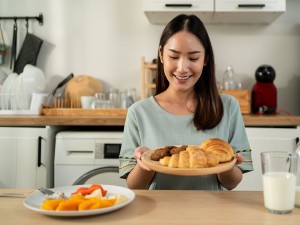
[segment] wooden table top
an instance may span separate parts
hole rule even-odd
[[[263,192],[215,191],[161,191],[135,190],[136,198],[132,203],[123,208],[113,212],[94,216],[68,218],[46,216],[30,210],[23,206],[23,198],[0,197],[0,212],[1,224],[9,225],[30,224],[30,225],[37,224],[49,225],[66,224],[108,224],[115,225],[125,224],[136,225],[147,224],[151,225],[156,224],[178,224],[182,225],[195,224],[215,225],[222,224],[234,225],[249,224],[253,224],[257,225],[268,224],[285,225],[300,224],[300,208],[295,208],[290,214],[284,215],[277,215],[269,213],[264,207],[263,200]],[[21,189],[0,189],[0,193],[8,192],[29,193],[29,190]]]
[[[108,115],[102,116],[64,116],[39,116],[17,115],[0,115],[0,126],[124,126],[126,117],[124,116],[113,116]],[[243,115],[244,122],[246,126],[295,126],[300,125],[300,116],[276,115]]]

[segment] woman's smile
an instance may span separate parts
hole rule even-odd
[[[189,75],[191,76],[178,76],[174,74],[172,75],[177,78],[179,80],[187,80],[191,77],[193,76]]]

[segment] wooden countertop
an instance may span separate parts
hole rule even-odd
[[[123,126],[125,122],[125,116],[29,116],[13,115],[9,116],[8,114],[4,116],[0,116],[0,126]]]
[[[0,126],[63,126],[123,126],[125,122],[125,116],[108,116],[110,115],[102,116],[64,116],[39,116],[17,115],[0,115]],[[295,126],[300,125],[300,116],[274,115],[243,115],[244,121],[246,126]]]
[[[287,225],[300,224],[300,208],[295,208],[290,214],[284,215],[277,215],[269,213],[264,207],[263,200],[263,192],[257,192],[221,191],[161,191],[135,190],[136,198],[132,203],[121,209],[110,213],[95,216],[66,218],[46,216],[30,210],[23,206],[23,198],[1,197],[0,202],[0,212],[1,224],[12,225],[26,224],[41,224],[45,225],[68,224],[75,224],[79,223],[84,224],[109,224],[114,225],[127,224],[134,225],[147,224],[151,225],[156,224],[183,224],[187,225],[192,224],[202,224],[209,225],[228,224],[232,225],[251,224],[259,225],[268,224]],[[0,189],[0,193],[8,192],[27,193],[29,190],[17,189]]]

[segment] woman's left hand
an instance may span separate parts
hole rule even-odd
[[[236,160],[236,165],[243,163],[244,159],[243,155],[238,153],[236,153],[236,157],[237,161]]]

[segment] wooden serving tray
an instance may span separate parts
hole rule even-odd
[[[73,108],[42,108],[41,111],[41,115],[48,116],[109,116],[122,117],[126,117],[127,113],[127,109],[91,109]]]
[[[230,161],[225,163],[221,163],[213,167],[203,168],[171,168],[160,164],[159,161],[155,161],[151,160],[151,157],[152,153],[156,150],[149,150],[143,154],[141,159],[145,166],[146,166],[155,171],[162,173],[174,175],[178,175],[193,176],[202,175],[215,174],[227,171],[231,169],[235,164],[237,159],[235,157]]]

